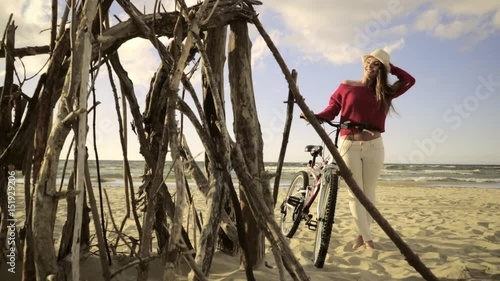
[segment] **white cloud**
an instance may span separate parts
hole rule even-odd
[[[263,17],[273,13],[279,14],[285,25],[284,36],[282,40],[286,46],[297,49],[304,55],[303,59],[314,61],[321,60],[327,60],[334,63],[341,64],[356,62],[361,55],[374,49],[383,47],[386,43],[400,40],[407,34],[408,30],[406,23],[402,23],[401,19],[410,14],[421,1],[409,3],[392,0],[384,1],[372,1],[368,0],[352,2],[343,1],[335,3],[327,0],[319,1],[314,1],[314,5],[306,1],[296,0],[286,1],[268,0],[261,8]]]
[[[269,0],[257,9],[261,16],[261,21],[272,27],[274,22],[265,18],[271,18],[275,15],[279,15],[279,22],[285,26],[279,30],[283,33],[282,46],[300,51],[304,59],[313,61],[326,60],[338,64],[356,62],[361,54],[388,44],[387,42],[397,42],[404,39],[410,32],[425,32],[430,35],[442,39],[463,39],[463,45],[469,45],[474,44],[489,37],[500,25],[500,0],[487,0],[483,1],[455,0],[432,1],[428,0],[412,1],[404,1],[392,0],[380,1],[362,0],[354,2],[341,1],[335,2],[328,0],[316,0],[313,5],[309,2],[301,0],[290,0],[285,2],[278,0]]]
[[[392,53],[397,50],[403,48],[405,45],[405,40],[402,38],[398,40],[390,43],[384,46],[383,49],[385,49],[387,52]]]
[[[436,9],[430,9],[418,15],[414,25],[414,29],[417,31],[426,31],[433,30],[439,23],[441,19],[441,17],[438,10]]]
[[[135,86],[142,86],[149,89],[150,81],[160,64],[160,60],[156,49],[152,45],[152,43],[148,40],[138,38],[127,41],[118,50],[122,64],[125,69],[129,74],[129,78],[133,81]]]
[[[438,1],[432,1],[433,6],[438,9],[452,16],[482,16],[488,13],[495,12],[500,9],[500,1],[496,0],[483,0],[479,1],[461,0],[442,0]]]
[[[433,36],[442,39],[449,40],[465,38],[465,42],[463,48],[468,49],[479,42],[486,39],[493,34],[500,24],[500,16],[497,16],[500,9],[500,1],[494,0],[476,1],[476,2],[465,0],[444,0],[440,1],[434,1],[430,2],[430,8],[417,16],[414,26],[415,31],[426,31]]]
[[[12,14],[12,19],[14,23],[18,28],[16,30],[16,46],[24,46],[47,45],[50,39],[50,21],[51,13],[50,2],[38,0],[34,1],[2,1],[8,3],[2,3],[2,8],[0,11],[0,23],[3,27],[6,25],[10,15]]]
[[[449,23],[444,23],[438,24],[434,30],[434,35],[440,38],[445,39],[454,39],[458,38],[463,35],[473,31],[476,24],[472,21],[464,21],[456,20]]]

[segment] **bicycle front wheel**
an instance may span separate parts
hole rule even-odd
[[[307,173],[301,170],[295,177],[291,183],[286,195],[280,207],[281,211],[280,228],[283,235],[289,238],[292,238],[296,231],[302,219],[302,210],[305,200],[306,193],[306,189],[309,183],[309,177]]]
[[[324,264],[329,245],[334,219],[338,188],[339,178],[336,174],[334,175],[323,175],[326,177],[321,191],[322,193],[319,204],[319,212],[317,220],[317,226],[313,260],[314,264],[317,268],[322,268]]]

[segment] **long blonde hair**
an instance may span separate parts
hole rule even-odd
[[[374,79],[370,86],[374,94],[379,105],[383,107],[383,108],[386,113],[391,110],[396,111],[395,110],[392,104],[392,98],[398,86],[398,81],[392,85],[388,82],[388,76],[387,71],[385,67],[381,67],[378,72],[376,79]]]

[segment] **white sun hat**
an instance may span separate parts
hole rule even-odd
[[[369,57],[373,57],[379,60],[385,67],[388,74],[389,74],[391,69],[390,64],[390,56],[385,50],[381,49],[376,49],[368,55],[363,55],[362,58],[363,65]]]

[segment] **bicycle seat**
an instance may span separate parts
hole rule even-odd
[[[323,148],[322,146],[318,145],[307,145],[305,148],[305,152],[309,152],[312,154],[310,155],[316,156],[321,155]]]

